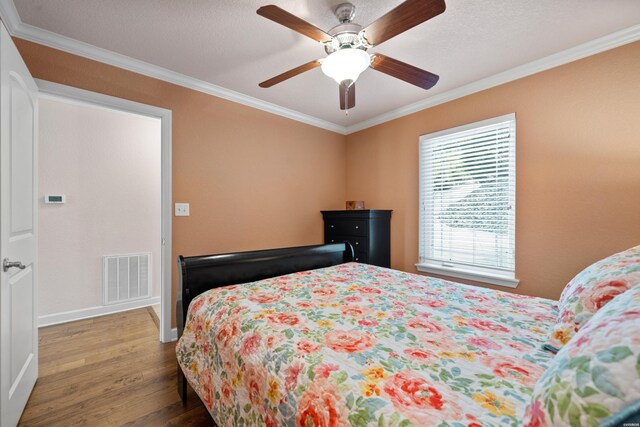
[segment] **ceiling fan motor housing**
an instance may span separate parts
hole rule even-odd
[[[362,26],[352,22],[355,16],[355,6],[350,3],[342,3],[335,8],[334,12],[340,23],[327,32],[333,37],[331,42],[325,44],[325,51],[329,54],[344,48],[359,48],[365,50],[369,47],[364,44],[362,39],[359,35],[363,27]]]
[[[361,42],[359,35],[359,33],[362,28],[360,25],[351,23],[346,23],[344,24],[340,24],[328,31],[328,34],[332,36],[333,38],[331,42],[325,44],[325,51],[329,54],[343,48],[365,48]]]

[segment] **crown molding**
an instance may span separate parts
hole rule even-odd
[[[11,35],[20,38],[83,57],[181,86],[278,115],[307,124],[345,135],[353,133],[441,104],[577,60],[636,41],[640,39],[640,24],[630,27],[534,61],[496,74],[374,117],[349,126],[343,126],[302,113],[234,91],[160,67],[23,23],[16,10],[13,0],[0,0],[0,17]]]
[[[21,24],[22,22],[18,14],[14,4],[12,0],[0,0],[0,18],[11,35],[14,35],[15,30],[17,25]]]
[[[640,39],[640,24],[630,27],[551,55],[491,76],[408,105],[347,127],[346,134],[350,134],[441,104],[493,87],[503,84],[540,72],[556,67],[611,49],[636,41]]]

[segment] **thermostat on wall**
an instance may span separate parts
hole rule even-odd
[[[46,195],[45,198],[45,203],[50,204],[61,204],[65,203],[66,199],[65,195]]]

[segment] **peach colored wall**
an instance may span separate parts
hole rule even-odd
[[[190,202],[191,217],[173,217],[173,260],[178,254],[189,255],[323,243],[322,209],[338,209],[344,206],[346,170],[346,140],[345,136],[155,79],[19,39],[14,40],[33,77],[173,110],[172,150],[173,202]],[[173,288],[174,302],[177,283],[177,270],[173,266]]]
[[[151,296],[160,296],[161,176],[161,120],[91,106],[42,98],[39,104],[39,276],[39,316],[95,307],[103,305],[102,256],[109,255],[152,252],[152,279]],[[65,204],[44,204],[45,194],[65,194],[67,199]]]
[[[420,135],[513,112],[517,115],[516,275],[521,281],[515,292],[557,299],[565,284],[581,269],[593,261],[640,243],[640,41],[446,103],[347,136],[347,200],[365,200],[368,207],[394,210],[392,221],[392,267],[414,273],[418,256],[418,141]]]
[[[414,272],[417,258],[418,162],[418,135],[512,112],[517,113],[517,188],[516,273],[522,282],[516,292],[557,298],[564,285],[581,267],[612,252],[638,244],[640,237],[640,119],[640,88],[637,72],[640,67],[640,46],[638,42],[459,99],[353,134],[346,137],[141,75],[18,39],[14,41],[35,77],[173,110],[173,200],[191,203],[192,217],[173,219],[173,256],[315,243],[322,242],[322,220],[318,210],[342,208],[345,199],[365,200],[368,208],[394,208],[392,223],[392,267]],[[174,294],[177,275],[174,268]]]

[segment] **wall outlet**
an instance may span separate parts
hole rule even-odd
[[[189,203],[175,203],[175,216],[189,216]]]

